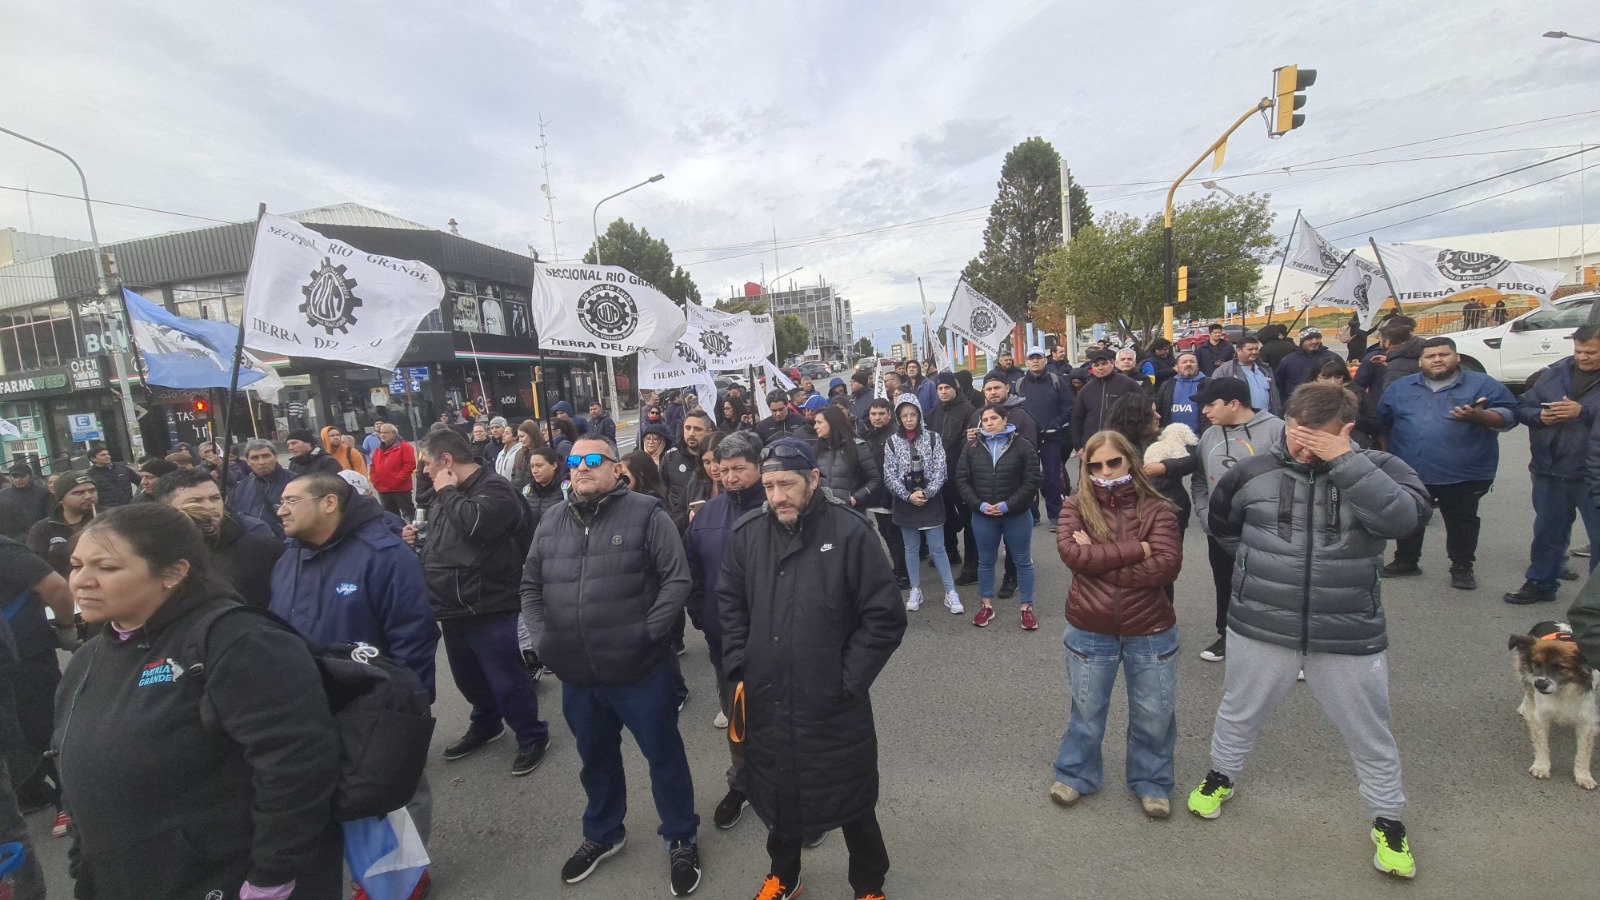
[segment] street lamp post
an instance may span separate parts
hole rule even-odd
[[[1237,199],[1239,195],[1225,187],[1215,180],[1206,180],[1201,182],[1202,186],[1212,191],[1220,192],[1233,199]]]
[[[71,164],[79,176],[89,226],[98,298],[97,311],[102,333],[102,341],[112,333],[104,305],[109,294],[104,257],[97,233],[92,205],[85,173],[75,159],[62,150],[1,126],[0,131],[63,157]],[[134,461],[144,455],[144,445],[138,428],[135,408],[132,398],[123,351],[112,342],[107,348],[112,357],[120,389],[121,402],[130,449]],[[127,327],[122,330],[127,335]]]
[[[1590,38],[1572,34],[1562,31],[1548,31],[1543,34],[1543,37],[1555,39],[1560,39],[1567,38],[1587,42],[1600,44],[1600,39]]]
[[[603,203],[639,188],[664,179],[664,174],[657,174],[641,182],[603,198],[595,204],[592,215],[592,227],[595,244],[596,265],[604,265],[598,231],[598,210]],[[620,397],[616,389],[614,365],[613,359],[609,354],[606,358],[608,382],[611,393],[611,409],[613,421],[621,421]]]

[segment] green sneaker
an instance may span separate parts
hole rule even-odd
[[[1214,770],[1209,770],[1203,783],[1192,791],[1188,799],[1188,809],[1196,815],[1206,819],[1214,819],[1219,817],[1222,803],[1230,799],[1234,792],[1233,785],[1228,777]]]
[[[1375,867],[1381,872],[1410,880],[1416,876],[1416,864],[1410,849],[1403,824],[1398,821],[1377,817],[1370,833],[1371,838],[1377,849],[1373,861]]]

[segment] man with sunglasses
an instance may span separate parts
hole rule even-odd
[[[622,481],[616,446],[608,440],[591,436],[577,440],[568,459],[571,496],[543,514],[522,572],[521,597],[524,623],[543,663],[561,679],[563,711],[582,761],[581,779],[588,801],[583,818],[583,842],[563,866],[561,877],[569,884],[580,882],[624,846],[627,789],[621,752],[621,730],[630,730],[649,765],[661,836],[667,843],[672,893],[677,897],[693,893],[701,879],[692,778],[679,728],[678,700],[674,696],[675,657],[671,649],[674,624],[685,609],[692,581],[679,533],[657,496],[630,491]]]
[[[801,851],[808,837],[840,828],[850,854],[849,876],[856,897],[881,899],[889,861],[875,812],[878,796],[877,743],[869,690],[904,636],[907,615],[887,557],[863,514],[819,488],[819,471],[810,445],[783,438],[761,452],[760,473],[766,497],[765,514],[747,514],[734,525],[717,588],[723,634],[723,669],[730,681],[743,684],[748,801],[769,829],[767,847],[772,866],[759,896],[779,900],[800,895]]]
[[[473,707],[467,732],[443,750],[445,760],[459,760],[500,737],[509,724],[518,742],[511,770],[514,776],[528,775],[538,767],[549,745],[548,724],[539,718],[538,699],[516,636],[521,568],[526,546],[527,507],[508,480],[479,464],[467,440],[459,432],[449,429],[428,432],[418,444],[418,461],[433,486],[426,535],[419,552],[435,616],[440,624],[451,671],[457,688]],[[401,538],[415,547],[418,533],[416,525],[406,525]]]

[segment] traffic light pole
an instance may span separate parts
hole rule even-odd
[[[1173,231],[1172,227],[1174,195],[1179,186],[1203,162],[1225,144],[1229,137],[1251,117],[1274,106],[1272,98],[1264,98],[1242,115],[1187,168],[1172,184],[1166,196],[1164,219],[1164,246],[1163,275],[1164,299],[1163,326],[1165,339],[1172,340],[1174,332],[1174,309],[1175,297]]]

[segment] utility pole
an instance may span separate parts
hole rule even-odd
[[[664,179],[664,174],[657,174],[641,182],[603,198],[596,203],[592,215],[592,226],[596,259],[596,265],[604,265],[598,231],[598,210],[603,203],[639,188]],[[610,355],[606,356],[608,384],[611,395],[611,407],[613,422],[621,421],[620,397],[616,389],[614,360]]]
[[[1070,174],[1067,161],[1063,158],[1060,165],[1062,224],[1063,231],[1062,242],[1064,247],[1072,240],[1072,218],[1070,198]],[[1075,364],[1079,363],[1078,327],[1075,313],[1068,312],[1065,316],[1062,338],[1066,343],[1068,363]]]
[[[547,214],[545,218],[550,227],[552,242],[550,256],[552,261],[559,259],[556,227],[558,222],[555,216],[553,202],[555,198],[553,192],[549,170],[547,149],[548,145],[545,134],[545,127],[548,123],[543,120],[541,115],[539,119],[539,143],[536,148],[541,152],[541,166],[544,178],[540,188],[546,200],[547,206]]]

